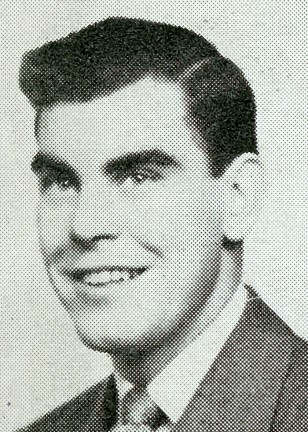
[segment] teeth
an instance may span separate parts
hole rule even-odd
[[[130,276],[129,272],[125,271],[113,271],[109,273],[111,274],[111,280],[114,282],[130,280]]]
[[[115,270],[111,271],[101,270],[103,271],[88,274],[84,276],[82,281],[87,284],[92,285],[106,284],[112,282],[120,282],[129,280],[130,278],[129,272],[125,271],[121,271]]]
[[[107,271],[100,271],[102,272],[92,273],[85,276],[84,275],[83,282],[85,283],[92,284],[107,283],[111,281],[111,273]]]

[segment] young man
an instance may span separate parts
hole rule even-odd
[[[112,376],[37,421],[25,430],[29,432],[112,431],[280,431],[304,431],[307,425],[307,346],[262,301],[252,290],[241,285],[242,243],[253,222],[264,185],[262,167],[257,155],[255,131],[255,107],[250,87],[237,67],[200,36],[183,28],[131,19],[111,18],[27,53],[21,66],[20,85],[36,110],[36,134],[39,148],[31,166],[39,180],[41,195],[38,221],[42,251],[51,283],[74,323],[79,336],[88,347],[111,354],[115,370]]]

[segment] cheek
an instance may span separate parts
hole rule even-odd
[[[47,199],[41,198],[39,205],[37,217],[39,237],[41,249],[44,255],[47,256],[66,243],[67,241],[70,223],[71,213],[70,207],[52,205]]]
[[[187,249],[194,249],[195,254],[199,246],[206,245],[209,247],[219,242],[221,234],[221,215],[222,211],[220,202],[216,198],[215,191],[211,191],[208,187],[205,191],[194,191],[192,187],[182,190],[178,187],[174,193],[169,195],[168,194],[154,195],[151,198],[145,199],[137,206],[130,210],[130,225],[133,235],[143,241],[158,247],[166,254],[174,255],[175,251],[184,253]]]

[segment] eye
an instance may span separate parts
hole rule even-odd
[[[71,178],[70,174],[65,172],[66,171],[54,171],[50,170],[52,171],[46,171],[41,173],[40,177],[42,186],[45,191],[53,186],[57,186],[59,189],[66,190],[76,186],[74,179]]]
[[[120,185],[127,185],[127,181],[134,185],[140,185],[146,182],[154,182],[159,180],[163,178],[161,171],[156,168],[147,166],[138,166],[140,167],[135,166],[130,168],[125,167],[114,171],[111,175],[111,178]]]
[[[72,182],[71,181],[68,177],[64,177],[60,176],[57,180],[57,184],[63,189],[67,189],[73,186]]]
[[[129,173],[127,174],[127,178],[131,178],[133,182],[137,184],[141,184],[147,181],[152,181],[154,182],[159,180],[162,178],[162,174],[158,171],[152,168],[148,167],[143,167],[145,168],[137,168],[133,170]]]

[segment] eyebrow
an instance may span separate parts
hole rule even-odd
[[[45,170],[52,171],[60,173],[64,173],[68,175],[73,178],[78,179],[78,175],[74,169],[64,161],[60,160],[42,152],[38,152],[33,159],[31,163],[31,168],[34,173],[38,175],[42,174]]]
[[[162,151],[157,149],[153,149],[134,153],[129,153],[125,155],[112,160],[105,165],[105,172],[109,174],[117,173],[118,174],[124,173],[133,169],[136,167],[147,165],[153,165],[163,167],[179,167],[180,163],[172,156]]]

